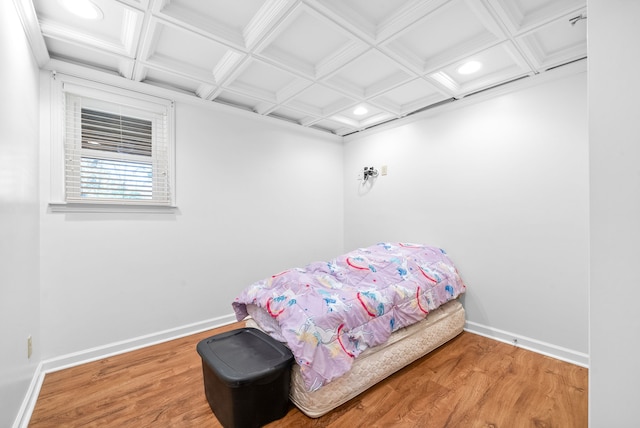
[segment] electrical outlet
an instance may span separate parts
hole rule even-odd
[[[31,358],[33,349],[32,338],[31,336],[28,336],[27,341],[27,354],[29,360]]]
[[[380,169],[380,172],[382,176],[386,176],[388,173],[388,169],[387,165],[382,165]]]

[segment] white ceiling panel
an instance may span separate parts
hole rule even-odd
[[[284,105],[295,109],[303,111],[314,116],[325,117],[329,116],[349,105],[353,104],[357,101],[350,97],[344,95],[339,92],[321,85],[316,84],[304,90]]]
[[[399,68],[396,62],[376,50],[371,50],[366,53],[356,58],[326,80],[327,83],[358,97],[363,98],[368,98],[411,79],[413,75]]]
[[[149,3],[150,0],[118,0],[120,3],[128,5],[139,9],[144,10],[148,7]]]
[[[34,5],[39,13],[38,17],[43,35],[51,39],[56,39],[71,43],[75,43],[113,53],[133,57],[137,46],[142,25],[143,13],[140,11],[120,3],[106,0],[96,0],[95,2],[102,14],[102,18],[95,20],[80,20],[62,8],[58,2],[53,0],[35,0]]]
[[[155,66],[169,69],[180,70],[182,75],[189,75],[205,81],[217,82],[217,78],[224,78],[224,73],[215,76],[219,66],[229,59],[229,55],[233,55],[234,51],[218,42],[168,23],[157,20],[150,24],[150,35],[143,51],[143,60]],[[239,54],[236,58],[236,62],[240,60]]]
[[[587,40],[586,23],[584,19],[576,21],[573,25],[567,25],[570,19],[576,15],[571,14],[540,27],[520,37],[519,39],[522,49],[535,64],[539,68],[548,68],[560,64],[569,62],[586,56],[587,46]]]
[[[345,109],[330,118],[334,121],[355,129],[363,129],[393,119],[394,115],[382,109],[370,104],[362,103],[359,105]],[[363,113],[357,113],[357,109],[361,109]]]
[[[247,96],[233,92],[234,91],[225,90],[217,94],[214,101],[224,104],[241,108],[246,110],[255,111],[264,101],[257,99],[253,97]]]
[[[245,31],[264,3],[262,0],[245,0],[232,2],[224,0],[191,1],[187,0],[164,0],[157,4],[155,11],[161,17],[184,26],[193,31],[198,31],[232,43],[237,46],[245,46]]]
[[[145,68],[143,82],[167,88],[174,88],[184,92],[197,94],[202,83],[182,76],[173,74],[162,70],[150,68]]]
[[[420,74],[427,73],[450,62],[496,43],[505,38],[498,26],[488,11],[482,7],[481,3],[462,0],[453,0],[438,8],[400,34],[385,45],[389,52],[412,67]]]
[[[398,116],[403,116],[427,106],[443,101],[450,97],[442,93],[432,84],[421,78],[418,78],[395,88],[383,94],[376,98],[372,99],[373,103],[382,107]]]
[[[259,48],[259,53],[269,59],[303,73],[311,78],[316,79],[333,71],[366,49],[366,45],[351,34],[305,5],[301,3]]]
[[[348,134],[354,132],[354,128],[350,126],[346,126],[343,124],[330,119],[323,119],[312,124],[311,127],[317,129],[333,133],[339,135],[343,136]]]
[[[501,17],[503,21],[509,28],[512,33],[516,34],[520,34],[569,13],[574,12],[585,7],[587,3],[583,0],[488,0],[495,9],[497,14]]]
[[[26,4],[22,8],[36,14],[25,21],[29,34],[41,34],[44,50],[37,62],[52,70],[63,62],[117,74],[125,78],[171,89],[210,101],[248,110],[258,114],[341,135],[346,135],[414,112],[447,100],[452,100],[586,57],[586,0],[181,0],[90,0],[101,11],[97,20],[83,20],[69,13],[58,0],[15,0]],[[470,59],[481,62],[480,70],[468,75],[458,74],[458,67]],[[367,107],[367,113],[358,116],[352,112],[359,106]]]
[[[309,121],[310,119],[308,115],[302,112],[291,109],[281,107],[275,109],[269,114],[270,116],[283,119],[300,124],[304,123]]]
[[[246,62],[242,68],[238,70],[233,78],[232,82],[227,85],[230,88],[250,96],[272,102],[281,102],[286,100],[308,87],[312,82],[296,76],[288,71],[276,67],[255,59]]]
[[[456,98],[472,92],[518,78],[530,72],[528,65],[512,46],[511,42],[505,42],[499,45],[490,48],[443,68],[436,73],[432,73],[429,77],[447,89]],[[462,74],[458,69],[469,61],[476,61],[483,65],[476,73],[468,74]]]
[[[103,70],[114,73],[118,73],[129,78],[134,63],[132,59],[98,49],[93,47],[80,44],[76,42],[70,42],[53,38],[44,37],[47,48],[51,53],[55,53],[54,57],[73,63],[79,63],[94,69]]]
[[[348,1],[340,0],[318,0],[310,3],[327,15],[340,22],[346,27],[352,28],[354,32],[372,41],[380,41],[395,32],[400,31],[419,17],[419,9],[429,3],[419,0],[352,0]]]

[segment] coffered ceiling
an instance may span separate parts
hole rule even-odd
[[[31,31],[42,45],[40,62],[44,68],[54,68],[54,64],[71,63],[118,74],[127,79],[173,89],[216,103],[221,103],[341,135],[347,135],[412,113],[448,100],[461,98],[473,93],[586,57],[586,0],[183,0],[91,0],[99,9],[98,20],[83,20],[69,13],[59,0],[17,0],[31,17]],[[482,65],[475,73],[461,74],[458,67],[472,60]]]

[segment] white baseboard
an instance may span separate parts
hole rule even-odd
[[[36,403],[45,375],[49,373],[120,354],[187,336],[209,330],[236,322],[235,314],[231,314],[211,319],[130,339],[125,340],[41,361],[37,368],[12,428],[27,428]]]
[[[42,371],[42,363],[39,363],[31,381],[24,399],[12,427],[15,428],[27,428],[41,388],[44,378],[44,374]]]
[[[90,362],[183,337],[230,324],[236,321],[234,314],[224,316],[150,334],[81,351],[42,361],[37,368],[12,428],[23,428],[27,427],[36,404],[39,393],[46,374]],[[464,330],[480,335],[583,367],[588,367],[590,357],[586,354],[554,345],[509,332],[485,326],[474,322],[466,321]]]
[[[161,343],[215,328],[232,323],[236,321],[235,315],[231,314],[224,316],[158,332],[81,351],[42,361],[44,373],[48,373],[90,362],[101,359]]]
[[[517,334],[475,323],[470,321],[466,321],[464,330],[476,334],[506,343],[547,356],[583,367],[589,368],[589,355],[581,352],[558,346]]]

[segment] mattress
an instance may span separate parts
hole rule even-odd
[[[314,391],[308,391],[300,372],[300,366],[293,364],[291,379],[290,400],[307,416],[317,418],[346,402],[387,377],[450,340],[462,332],[465,321],[465,311],[457,298],[430,312],[427,318],[417,323],[394,332],[386,343],[366,350],[357,357],[349,372]],[[252,318],[247,320],[247,326],[260,328],[278,339],[279,335],[277,325],[269,314],[256,307],[247,307]]]
[[[420,244],[384,242],[351,251],[327,261],[310,262],[303,267],[288,269],[255,282],[242,290],[231,303],[239,322],[249,315],[247,305],[254,305],[265,311],[276,321],[282,335],[293,354],[309,391],[316,390],[342,376],[350,370],[354,360],[365,350],[385,343],[393,332],[423,320],[428,313],[463,294],[467,289],[453,262],[442,248]]]

